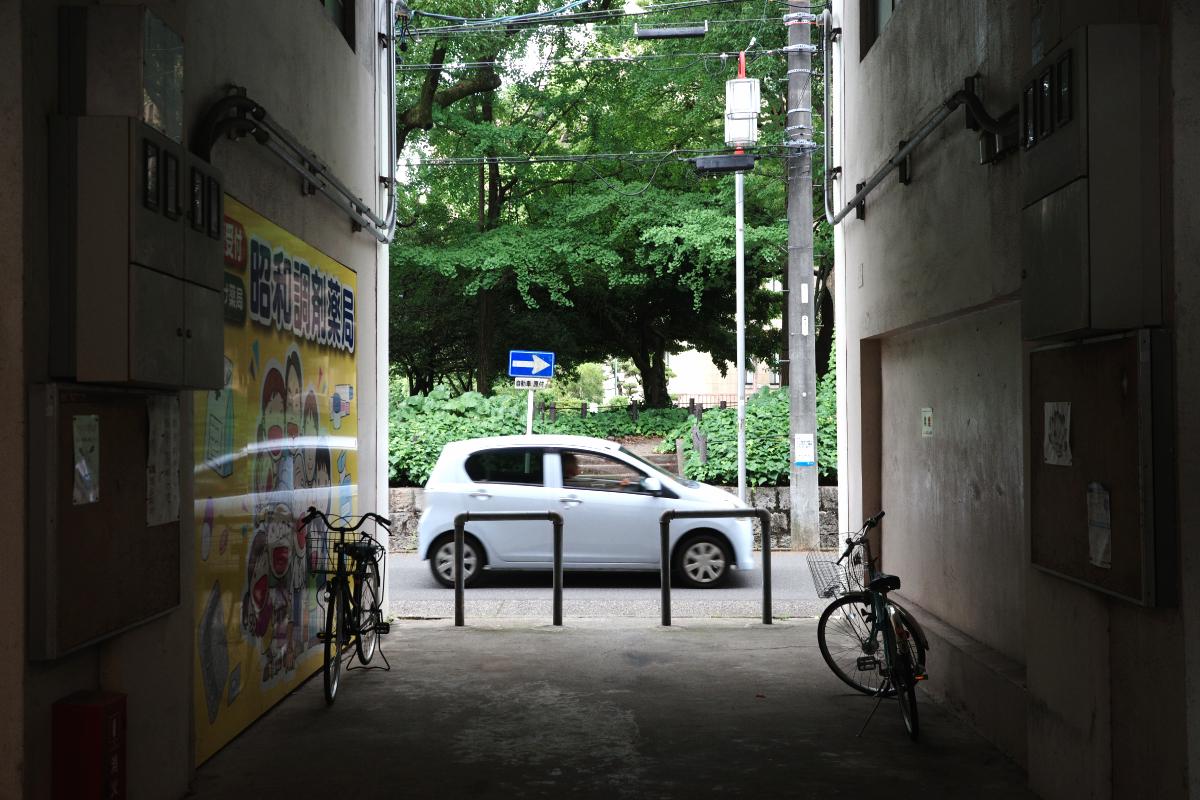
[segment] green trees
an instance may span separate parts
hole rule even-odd
[[[733,360],[733,178],[700,181],[678,151],[721,147],[724,80],[733,76],[732,64],[670,57],[681,52],[735,50],[757,35],[760,47],[782,45],[785,29],[776,22],[731,22],[747,10],[737,5],[704,8],[714,32],[702,41],[637,43],[627,22],[578,27],[422,37],[408,53],[408,63],[442,66],[400,73],[408,178],[401,190],[403,228],[392,248],[392,350],[414,389],[440,382],[489,390],[509,348],[553,349],[564,366],[613,357],[630,359],[640,373],[646,402],[654,407],[667,404],[665,354],[693,347],[709,352],[720,362]],[[782,161],[768,158],[747,179],[748,346],[751,356],[774,361],[782,344],[766,325],[781,312],[779,295],[761,289],[768,279],[781,277],[787,252]],[[763,58],[750,69],[764,81],[763,141],[769,143],[783,139],[782,58]],[[654,62],[567,62],[566,56],[613,57],[655,54]],[[667,154],[580,160],[582,155],[633,151]],[[531,154],[546,161],[491,160],[508,154]],[[482,68],[452,69],[455,59],[487,63]]]

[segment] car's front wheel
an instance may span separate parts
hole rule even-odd
[[[455,542],[453,533],[447,533],[440,536],[431,544],[429,562],[432,575],[437,582],[444,587],[451,589],[454,585],[454,560]],[[474,537],[466,535],[464,540],[463,559],[464,585],[470,587],[476,583],[485,561],[482,548]]]
[[[728,581],[732,563],[732,558],[729,546],[723,538],[714,534],[703,533],[691,536],[683,540],[676,548],[674,559],[675,571],[682,585],[687,588],[718,588]]]

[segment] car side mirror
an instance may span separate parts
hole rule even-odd
[[[658,478],[652,477],[645,477],[640,482],[640,486],[643,491],[653,494],[661,494],[663,490],[662,482]]]

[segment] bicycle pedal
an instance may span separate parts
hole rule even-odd
[[[856,662],[858,671],[873,671],[876,669],[877,663],[875,659],[871,657],[859,657]]]
[[[390,634],[390,623],[386,622],[378,622],[374,627],[376,633],[383,635]]]

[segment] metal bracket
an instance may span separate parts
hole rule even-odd
[[[865,198],[855,206],[856,214],[856,218],[859,220],[866,220],[866,207]],[[855,192],[856,194],[862,191],[866,184],[865,182],[856,184]]]
[[[981,81],[980,77],[977,73],[964,79],[963,85],[966,92],[973,94],[982,100]],[[969,106],[964,104],[965,118],[965,125],[966,129],[978,131],[981,127],[979,123],[978,119]]]
[[[898,175],[900,184],[905,185],[909,185],[912,181],[912,157],[910,152],[898,166]],[[906,140],[901,140],[898,145],[898,150],[903,150],[908,143]]]

